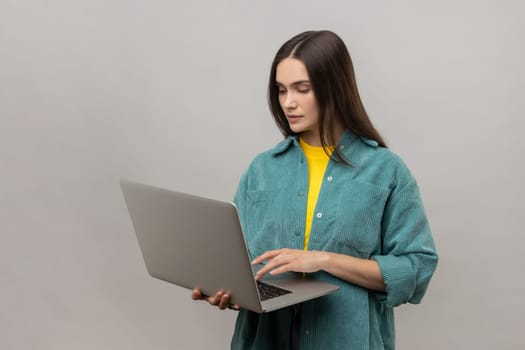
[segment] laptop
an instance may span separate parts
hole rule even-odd
[[[259,281],[254,280],[256,269],[251,264],[246,244],[235,205],[231,203],[164,189],[122,179],[120,184],[148,273],[153,277],[192,290],[197,287],[206,295],[213,295],[220,290],[228,292],[231,296],[231,303],[258,313],[269,312],[338,291],[338,286],[311,279],[301,273],[287,273],[275,276],[266,275]]]

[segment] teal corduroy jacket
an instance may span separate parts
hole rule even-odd
[[[374,292],[339,279],[323,271],[312,273],[308,277],[336,284],[340,287],[338,292],[301,304],[299,338],[301,350],[338,349],[364,350],[369,349],[395,349],[395,337],[393,307],[406,303],[419,303],[426,291],[438,261],[435,247],[416,181],[400,158],[387,149],[378,146],[376,142],[359,137],[347,131],[337,145],[352,166],[330,160],[326,170],[316,207],[308,246],[308,250],[323,250],[378,261],[386,287],[386,293]],[[296,137],[289,137],[272,149],[257,156],[242,177],[235,198],[249,251],[252,259],[266,251],[281,248],[303,249],[308,182],[307,162]],[[289,349],[292,312],[291,307],[261,315],[246,310],[239,311],[231,344],[231,349]]]

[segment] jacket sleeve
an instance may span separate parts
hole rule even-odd
[[[438,259],[435,247],[417,184],[412,177],[404,186],[393,190],[385,205],[385,209],[382,221],[382,253],[372,257],[378,262],[386,288],[386,293],[378,294],[387,307],[392,307],[408,302],[418,304],[422,299],[437,265]]]

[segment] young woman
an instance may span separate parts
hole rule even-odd
[[[270,110],[285,139],[273,148],[257,156],[241,179],[235,198],[253,264],[266,263],[256,277],[290,271],[306,273],[311,277],[339,285],[340,290],[336,293],[264,315],[240,309],[231,345],[235,349],[395,349],[393,307],[406,303],[420,303],[437,264],[437,255],[416,182],[400,158],[387,149],[383,140],[372,124],[360,99],[348,50],[342,40],[331,31],[308,31],[293,37],[279,49],[272,64],[268,89]],[[206,298],[196,289],[193,293],[193,299],[204,299],[222,309],[229,307],[230,296],[222,292]]]

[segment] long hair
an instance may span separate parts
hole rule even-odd
[[[342,126],[355,134],[375,141],[382,147],[386,147],[385,142],[370,120],[359,95],[352,62],[347,48],[341,38],[331,31],[321,30],[323,31],[307,31],[295,36],[283,44],[277,52],[271,67],[268,89],[268,104],[275,121],[282,134],[286,137],[297,134],[291,130],[285,114],[280,105],[279,100],[278,88],[276,84],[276,68],[283,59],[291,57],[302,61],[306,68],[319,109],[319,127],[321,144],[326,151],[328,146],[335,145],[334,135],[337,122]],[[339,149],[335,147],[334,154],[335,160],[347,162]]]

